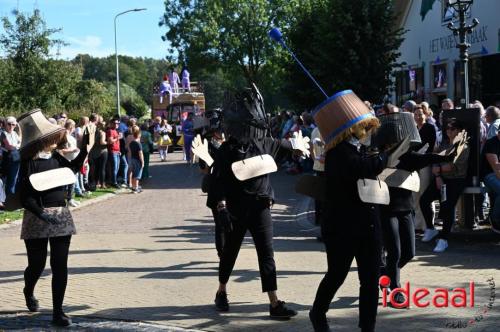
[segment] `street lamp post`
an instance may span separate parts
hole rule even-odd
[[[116,70],[116,84],[117,94],[116,92],[117,100],[117,113],[119,117],[121,116],[120,107],[120,99],[119,78],[119,66],[117,48],[116,27],[116,23],[118,16],[125,14],[129,12],[136,12],[146,10],[146,8],[135,8],[137,9],[132,9],[118,13],[114,18],[114,36],[115,48]]]
[[[450,22],[447,27],[452,31],[454,35],[459,37],[459,41],[456,46],[460,52],[460,75],[461,81],[460,83],[462,88],[461,105],[464,110],[469,106],[469,95],[468,72],[468,50],[471,45],[467,43],[466,36],[467,34],[471,34],[474,28],[480,23],[476,18],[474,18],[471,25],[467,25],[465,19],[467,11],[473,3],[473,0],[447,0],[447,6],[453,8],[458,13],[459,23],[458,27],[454,26],[453,22]]]

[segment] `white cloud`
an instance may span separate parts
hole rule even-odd
[[[94,49],[99,47],[102,43],[101,37],[88,35],[81,39],[74,37],[68,37],[67,40],[70,44],[75,44],[79,46],[79,47],[88,48]]]
[[[55,57],[65,59],[73,59],[76,55],[81,54],[88,54],[95,57],[105,57],[109,55],[114,54],[114,49],[103,47],[103,43],[101,38],[97,36],[88,35],[81,38],[74,37],[70,37],[62,38],[70,45],[62,46],[59,50],[53,49],[51,53]]]

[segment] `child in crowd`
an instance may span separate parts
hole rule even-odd
[[[142,172],[144,165],[144,157],[140,140],[141,140],[141,131],[138,126],[134,125],[132,128],[132,134],[134,139],[130,142],[129,146],[130,170],[132,178],[131,184],[132,192],[136,194],[142,192],[142,190],[139,185],[139,182],[141,178]]]

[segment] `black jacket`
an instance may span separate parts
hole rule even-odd
[[[410,172],[417,171],[432,164],[444,162],[451,160],[449,156],[442,156],[430,153],[421,154],[411,151],[409,151],[400,157],[400,162],[395,168],[405,170]],[[389,206],[383,206],[383,213],[410,211],[415,209],[414,204],[413,194],[410,190],[399,188],[389,187],[390,197],[390,202]]]
[[[327,232],[333,230],[345,227],[357,229],[366,225],[375,223],[378,219],[378,209],[376,205],[362,202],[359,197],[357,186],[357,180],[364,178],[369,178],[373,179],[384,170],[387,163],[387,155],[384,153],[372,156],[367,156],[358,151],[357,147],[345,141],[343,141],[327,152],[325,162],[325,173],[327,184],[327,202],[325,205],[325,218],[323,219],[322,230]]]
[[[53,152],[52,157],[48,159],[30,159],[22,161],[20,169],[20,196],[22,206],[39,217],[42,212],[44,207],[49,207],[66,206],[66,199],[65,194],[66,190],[66,186],[57,187],[41,192],[35,190],[32,186],[29,180],[29,175],[37,173],[47,171],[63,167],[67,167],[71,169],[76,173],[82,166],[88,153],[84,150],[81,150],[77,157],[73,160],[69,161],[62,156],[57,152]]]
[[[270,183],[269,174],[264,175],[243,181],[238,180],[235,176],[231,168],[232,163],[263,154],[268,154],[275,158],[280,159],[278,155],[282,149],[291,150],[290,143],[271,138],[255,139],[245,143],[238,142],[237,140],[231,138],[222,144],[218,151],[214,164],[215,170],[214,191],[213,195],[216,202],[223,200],[227,201],[227,207],[233,214],[245,206],[248,201],[262,200],[267,201],[274,200],[274,191]]]

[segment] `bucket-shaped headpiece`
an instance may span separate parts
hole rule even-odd
[[[313,112],[313,116],[316,123],[325,142],[325,151],[329,150],[342,141],[354,135],[359,139],[362,139],[371,133],[372,130],[378,127],[379,123],[378,119],[372,114],[366,104],[350,90],[345,90],[337,93],[332,96],[319,105]]]
[[[406,112],[399,112],[397,113],[392,113],[379,116],[380,125],[379,129],[374,133],[371,139],[371,143],[372,147],[381,148],[386,148],[399,143],[407,137],[409,137],[411,146],[421,144],[421,139],[412,113]]]

